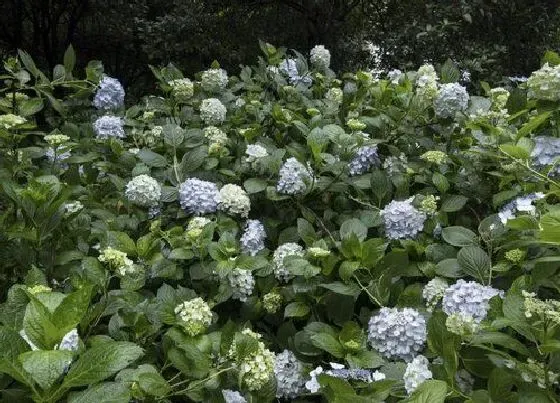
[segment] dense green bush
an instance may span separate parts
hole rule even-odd
[[[75,56],[71,47],[49,77],[37,69],[27,53],[4,61],[0,105],[0,250],[4,298],[0,313],[0,392],[4,401],[69,402],[190,401],[263,402],[276,400],[348,402],[557,401],[560,366],[559,318],[560,216],[558,193],[560,70],[557,54],[546,55],[549,63],[516,88],[492,88],[482,82],[486,97],[472,96],[458,83],[460,72],[448,61],[438,74],[431,65],[380,79],[362,71],[338,77],[329,69],[330,53],[316,46],[308,62],[302,54],[287,60],[285,51],[263,43],[258,64],[230,77],[218,64],[188,80],[175,66],[152,67],[159,88],[134,105],[126,105],[121,83],[104,75],[100,62],[90,62],[84,75],[74,72]]]

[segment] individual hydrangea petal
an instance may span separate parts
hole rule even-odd
[[[325,70],[329,68],[331,60],[331,55],[329,50],[322,45],[316,45],[310,52],[310,60],[312,65],[321,70]]]
[[[93,101],[93,105],[98,109],[107,110],[120,108],[124,106],[124,102],[125,92],[120,82],[116,79],[106,76],[100,82]]]
[[[199,297],[183,302],[175,307],[174,311],[187,334],[194,337],[204,332],[212,322],[212,312],[208,304],[201,298]]]
[[[266,233],[263,224],[258,220],[248,220],[246,224],[245,228],[240,240],[241,246],[241,250],[249,255],[254,256],[259,252],[265,248],[264,242],[266,238]]]
[[[351,161],[348,165],[350,174],[350,176],[360,175],[365,173],[371,170],[375,166],[379,166],[381,163],[377,153],[377,146],[361,146],[357,151],[355,155]]]
[[[283,164],[279,172],[279,179],[277,185],[277,189],[278,193],[293,195],[304,193],[307,189],[308,184],[312,181],[312,174],[310,169],[302,164],[293,157],[291,157]]]
[[[560,65],[551,66],[546,62],[540,69],[532,73],[530,77],[527,80],[527,86],[528,90],[527,94],[528,98],[550,101],[556,101],[560,100]]]
[[[437,116],[444,118],[454,117],[456,113],[467,109],[469,100],[469,95],[466,88],[457,83],[446,83],[441,86],[434,102],[434,108]]]
[[[219,200],[219,192],[216,184],[195,178],[189,178],[180,185],[179,195],[181,207],[192,214],[204,214],[216,212]]]
[[[210,98],[202,100],[200,107],[200,116],[204,123],[207,125],[213,126],[222,124],[226,118],[227,110],[220,100],[215,98]]]
[[[303,370],[303,365],[297,358],[294,353],[288,350],[284,350],[284,351],[276,355],[274,365],[274,372],[277,384],[276,393],[276,398],[294,399],[302,393],[303,391],[305,381],[302,374]]]
[[[423,355],[419,355],[413,359],[412,362],[408,363],[403,377],[405,388],[408,394],[410,394],[416,390],[423,382],[427,380],[432,379],[432,372],[428,369],[429,361]]]
[[[125,195],[129,201],[138,205],[148,207],[157,205],[161,197],[161,187],[157,180],[146,174],[142,174],[135,177],[126,184]]]
[[[410,308],[402,308],[404,309],[382,307],[378,313],[370,318],[368,329],[368,339],[373,348],[389,359],[395,358],[410,361],[423,349],[426,338],[426,323],[424,318],[417,310]]]
[[[228,76],[226,71],[222,69],[210,69],[203,72],[201,78],[201,85],[204,91],[211,93],[218,93],[223,91],[227,87],[228,81]]]
[[[289,272],[289,271],[284,264],[284,259],[289,256],[296,256],[303,257],[305,253],[302,247],[295,243],[284,243],[278,247],[275,251],[273,255],[273,266],[274,274],[277,279],[281,281],[286,281],[290,280],[293,276]]]
[[[489,306],[489,300],[498,295],[503,296],[503,291],[487,286],[485,286],[473,281],[468,282],[460,278],[456,283],[450,286],[445,290],[442,302],[442,310],[448,315],[456,313],[460,313],[472,316],[476,322],[480,322],[486,317]]]
[[[232,298],[238,300],[242,302],[246,302],[248,297],[253,293],[255,282],[254,276],[252,275],[251,271],[238,268],[236,268],[228,275],[229,284],[232,289],[233,294]]]
[[[413,198],[410,198],[404,201],[390,201],[381,212],[385,226],[386,236],[390,239],[412,239],[423,230],[424,223],[427,217],[425,213],[421,212],[412,205]]]
[[[101,117],[100,117],[94,122],[93,126],[96,137],[100,140],[105,140],[113,138],[125,138],[126,136],[123,126],[123,120],[119,117],[106,115]]]
[[[237,185],[233,184],[225,184],[219,192],[219,209],[230,214],[239,215],[242,217],[247,217],[250,210],[250,200],[244,189]]]

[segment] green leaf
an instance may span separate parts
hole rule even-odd
[[[170,392],[171,388],[167,382],[158,372],[152,373],[145,372],[140,374],[138,378],[139,385],[142,390],[148,394],[152,396],[159,397],[164,397]]]
[[[297,218],[297,226],[298,234],[300,237],[307,245],[311,245],[317,238],[315,230],[311,224],[306,220],[302,218]]]
[[[340,235],[342,240],[351,236],[351,234],[355,234],[360,241],[364,241],[367,236],[368,228],[359,220],[354,218],[344,221],[340,228]]]
[[[545,214],[541,217],[540,222],[540,239],[547,242],[552,242],[560,244],[560,210],[556,210]]]
[[[346,359],[348,363],[351,368],[377,368],[384,364],[385,361],[383,359],[377,352],[365,349],[360,351],[353,354],[347,354]]]
[[[464,196],[460,195],[450,195],[449,197],[444,200],[441,207],[441,211],[446,212],[455,212],[461,210],[464,206],[468,198]]]
[[[122,383],[112,382],[107,382],[92,386],[85,390],[80,392],[74,392],[69,395],[68,403],[128,403],[131,401],[131,397],[128,385]]]
[[[207,147],[201,146],[188,151],[183,155],[181,163],[181,172],[186,175],[191,172],[195,171],[200,168],[208,157],[208,152]]]
[[[83,286],[83,287],[68,295],[56,308],[52,316],[54,325],[59,329],[59,333],[63,335],[78,325],[86,313],[89,305],[91,294],[91,287],[87,286]]]
[[[285,318],[290,317],[302,317],[307,315],[310,311],[310,309],[308,305],[302,302],[300,302],[296,301],[289,304],[285,307],[284,316]]]
[[[167,124],[162,127],[163,131],[164,138],[164,142],[168,145],[172,147],[179,147],[182,143],[184,139],[184,130],[180,126],[172,124]]]
[[[543,124],[551,117],[552,111],[547,111],[539,114],[529,119],[529,121],[519,128],[517,134],[517,138],[525,137],[526,136],[533,132]]]
[[[512,157],[518,159],[524,160],[529,159],[530,155],[529,151],[528,151],[524,148],[516,145],[510,144],[504,144],[499,147],[502,152],[508,154]]]
[[[488,381],[488,391],[493,401],[498,402],[506,402],[515,401],[515,395],[512,391],[516,384],[516,379],[511,372],[501,368],[494,368],[490,374]]]
[[[444,403],[446,398],[447,392],[447,386],[446,382],[439,380],[427,380],[420,385],[411,395],[408,399],[404,400],[405,402],[412,403]]]
[[[266,190],[267,184],[268,183],[264,180],[259,178],[249,178],[251,179],[247,179],[244,183],[244,187],[247,193],[249,194],[253,194],[261,192],[265,190]]]
[[[148,149],[142,149],[137,153],[137,157],[148,166],[162,168],[167,166],[167,159],[163,156]]]
[[[31,351],[23,353],[19,358],[24,370],[29,373],[35,382],[43,389],[48,389],[63,375],[66,368],[72,362],[73,352],[65,350],[40,350],[36,351]]]
[[[525,345],[516,339],[504,333],[496,332],[481,332],[474,335],[471,340],[471,345],[482,344],[488,344],[497,345],[517,352],[520,354],[527,356],[529,355],[529,351]]]
[[[335,282],[333,283],[325,284],[321,284],[320,287],[328,289],[335,293],[343,295],[351,296],[355,298],[359,295],[361,291],[359,287],[353,284],[348,285],[340,282]]]
[[[337,358],[343,358],[345,354],[344,353],[344,349],[340,342],[336,338],[330,334],[324,333],[315,333],[310,338],[312,343],[315,347],[327,352]]]
[[[457,260],[464,273],[477,279],[483,284],[488,278],[491,266],[491,261],[489,256],[484,250],[477,246],[467,246],[460,250],[457,255]]]
[[[445,241],[451,245],[461,247],[473,245],[477,245],[477,235],[472,231],[466,228],[459,226],[450,226],[442,229],[442,236]]]
[[[432,181],[434,185],[441,193],[445,193],[450,187],[450,185],[448,181],[445,176],[438,172],[435,172],[432,177]]]
[[[68,389],[73,387],[86,386],[99,382],[113,375],[139,358],[143,355],[143,350],[135,344],[130,342],[107,342],[109,343],[98,344],[84,352],[79,358],[71,367],[64,381],[63,386]]]
[[[20,361],[18,360],[18,356],[22,353],[29,350],[29,346],[22,338],[17,331],[4,327],[0,327],[0,373],[4,373],[24,384],[31,384],[31,381],[28,376],[24,371]]]
[[[443,65],[441,69],[441,77],[442,83],[453,83],[458,81],[460,77],[460,72],[453,61],[451,59],[447,59]]]
[[[444,277],[453,278],[458,278],[462,276],[463,272],[456,258],[450,258],[439,261],[436,265],[435,273],[439,275]]]
[[[46,306],[41,303],[37,298],[32,297],[26,308],[23,324],[23,328],[26,334],[29,338],[37,347],[45,349],[51,349],[60,341],[58,337],[59,332],[52,320],[52,315],[49,311]]]
[[[68,73],[71,73],[74,69],[76,61],[76,57],[74,49],[72,45],[70,44],[64,53],[63,62],[65,69]]]

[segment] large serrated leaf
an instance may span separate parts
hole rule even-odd
[[[68,400],[68,403],[126,403],[130,402],[130,395],[129,386],[123,383],[111,382],[106,382],[90,387],[84,391],[71,393]]]
[[[40,350],[36,351],[31,351],[23,353],[19,358],[24,370],[29,373],[35,382],[43,389],[49,389],[62,375],[71,362],[73,354],[71,351],[63,350]]]

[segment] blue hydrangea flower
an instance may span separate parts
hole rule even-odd
[[[390,201],[381,212],[385,226],[386,236],[390,239],[412,239],[423,230],[424,223],[427,217],[425,213],[421,212],[412,205],[413,198],[410,198],[404,201]]]
[[[380,160],[377,153],[377,146],[361,146],[357,151],[355,155],[348,165],[351,176],[360,175],[370,171],[372,167],[380,165]]]
[[[294,353],[288,350],[284,350],[284,351],[276,355],[274,365],[274,372],[277,384],[276,393],[276,398],[294,399],[303,392],[305,381],[302,374],[303,370],[303,365],[297,358]]]
[[[428,369],[429,362],[426,357],[422,355],[418,355],[407,366],[403,377],[405,388],[408,394],[410,394],[416,390],[423,382],[427,380],[432,379],[432,372]]]
[[[92,104],[98,109],[107,110],[120,108],[124,106],[124,102],[125,92],[120,82],[116,79],[106,76],[100,82]]]
[[[509,202],[502,207],[498,215],[503,225],[505,225],[509,219],[515,218],[517,212],[524,212],[532,215],[536,215],[536,207],[532,203],[537,200],[544,198],[544,194],[542,193],[538,192],[519,197]]]
[[[467,109],[469,100],[469,95],[466,88],[457,83],[446,83],[441,86],[434,101],[434,108],[437,115],[444,118],[449,117],[454,117],[456,113]]]
[[[552,166],[560,156],[560,138],[547,136],[536,136],[534,139],[535,145],[530,156],[533,158],[533,162],[536,167],[540,169]],[[553,168],[551,173],[558,175],[560,173],[560,164],[557,163],[554,169]]]
[[[312,174],[309,168],[300,163],[295,157],[291,157],[284,163],[279,172],[280,177],[277,184],[277,189],[278,193],[293,195],[304,193],[307,189],[308,184],[312,181]]]
[[[479,323],[486,317],[489,306],[489,300],[493,297],[497,295],[503,296],[503,291],[471,281],[467,282],[460,278],[456,283],[448,287],[444,293],[442,303],[442,310],[448,315],[459,313],[468,315],[473,317],[475,321]]]
[[[242,252],[255,256],[259,252],[265,248],[264,242],[266,238],[266,233],[263,224],[258,220],[248,220],[246,224],[245,228],[240,240]]]
[[[373,348],[389,359],[395,358],[410,361],[423,349],[427,334],[425,318],[416,310],[411,308],[402,308],[404,309],[382,307],[377,314],[371,317],[368,327],[368,339]]]
[[[195,178],[189,178],[180,185],[179,195],[181,207],[192,214],[203,214],[212,213],[216,211],[218,207],[219,197],[219,192],[216,184]]]
[[[112,138],[122,138],[126,137],[126,135],[123,126],[123,121],[120,117],[106,115],[98,118],[94,123],[93,126],[96,137],[101,140],[106,140]]]

